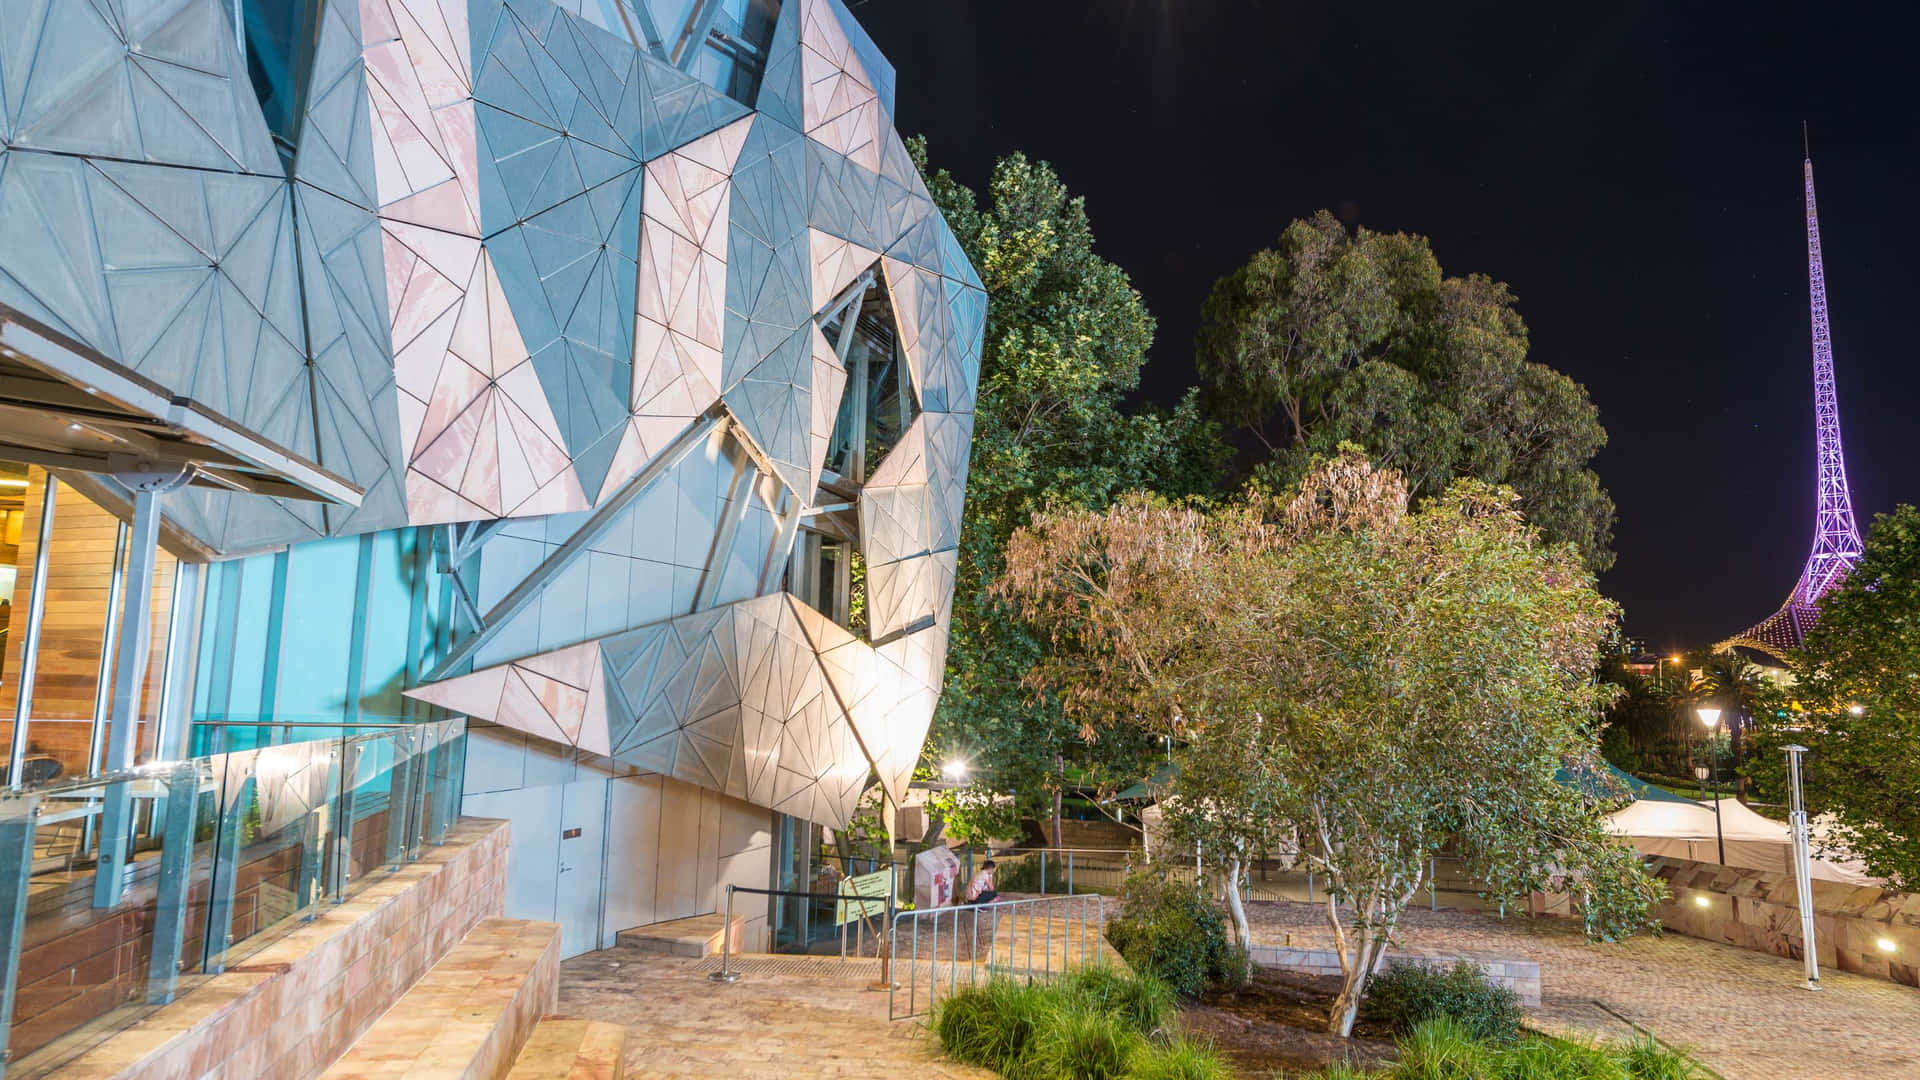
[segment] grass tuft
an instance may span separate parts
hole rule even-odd
[[[1021,1080],[1122,1080],[1133,1058],[1147,1047],[1145,1039],[1117,1014],[1086,1006],[1083,1002],[1070,1000],[1057,1006],[1037,1031],[1030,1050],[1017,1073]]]
[[[1184,1037],[1175,1037],[1162,1044],[1150,1044],[1136,1052],[1125,1075],[1126,1080],[1232,1080],[1234,1072],[1209,1043],[1192,1041]]]

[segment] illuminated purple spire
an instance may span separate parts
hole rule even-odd
[[[1817,453],[1816,476],[1816,526],[1812,551],[1796,586],[1780,610],[1762,622],[1721,644],[1720,648],[1743,645],[1780,659],[1787,649],[1798,647],[1816,618],[1819,599],[1845,577],[1861,555],[1862,544],[1853,513],[1844,462],[1811,157],[1803,161],[1809,266]]]

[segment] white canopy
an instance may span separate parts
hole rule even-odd
[[[1646,854],[1720,864],[1713,806],[1669,801],[1638,800],[1608,817],[1611,832],[1631,838],[1638,850]],[[1785,874],[1791,870],[1791,833],[1788,825],[1759,814],[1732,798],[1720,800],[1720,824],[1725,846],[1725,865]],[[1817,879],[1865,885],[1879,885],[1856,860],[1813,857],[1810,874]]]

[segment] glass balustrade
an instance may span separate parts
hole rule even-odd
[[[465,721],[345,726],[291,718],[204,726],[194,734],[203,756],[101,776],[59,780],[0,795],[0,1044],[0,1077],[45,1076],[98,1042],[249,957],[443,840],[458,813]]]

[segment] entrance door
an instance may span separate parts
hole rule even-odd
[[[598,949],[601,937],[602,876],[606,806],[606,778],[570,782],[562,786],[556,918],[563,930],[562,956],[572,956]]]

